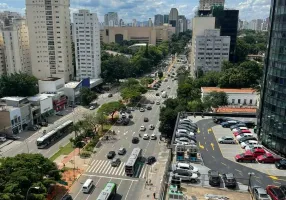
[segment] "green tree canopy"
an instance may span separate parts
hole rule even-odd
[[[220,92],[212,91],[214,92],[210,92],[207,96],[204,97],[203,102],[205,106],[205,108],[209,108],[213,107],[214,108],[218,108],[219,106],[223,106],[228,104],[228,97],[226,93],[224,92]]]
[[[158,77],[160,80],[163,76],[163,73],[164,72],[160,71],[158,73]]]
[[[21,97],[33,96],[37,94],[38,92],[38,80],[33,76],[23,73],[13,73],[15,74],[6,75],[2,75],[0,78],[0,97],[11,96],[23,96]]]
[[[128,100],[132,102],[135,102],[140,100],[141,94],[146,93],[147,91],[147,90],[144,86],[140,85],[138,80],[131,78],[130,78],[122,84],[121,89],[121,95],[124,100]]]
[[[111,114],[112,120],[115,113],[116,112],[126,107],[125,106],[123,103],[122,103],[118,101],[114,101],[112,102],[107,103],[100,105],[102,106],[98,109],[97,113],[102,113],[106,115],[107,115]]]
[[[247,56],[249,53],[249,48],[250,48],[248,44],[243,40],[239,38],[237,39],[236,48],[236,58],[237,62],[241,62],[245,61]]]
[[[86,106],[90,104],[91,102],[97,98],[97,94],[91,90],[89,89],[91,88],[84,87],[82,89],[81,87],[80,94],[81,92],[81,97],[82,105]]]

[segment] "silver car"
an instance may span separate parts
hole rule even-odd
[[[262,188],[259,186],[254,185],[254,186],[251,187],[251,192],[255,199],[256,200],[271,200],[270,196],[267,194],[266,190]]]
[[[224,136],[218,139],[218,143],[223,144],[235,144],[236,143],[233,137],[229,136]]]

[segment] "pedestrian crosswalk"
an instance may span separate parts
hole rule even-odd
[[[93,160],[89,166],[86,171],[86,173],[99,174],[106,175],[121,176],[125,176],[126,178],[125,169],[125,162],[121,162],[119,166],[117,167],[112,167],[110,161],[108,160]],[[147,166],[145,165],[141,165],[138,169],[134,177],[139,178],[145,178],[145,175],[147,175]]]
[[[147,93],[143,95],[148,99],[160,99],[163,97],[159,96],[155,96],[157,95],[154,93]]]

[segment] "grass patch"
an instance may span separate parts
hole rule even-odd
[[[105,131],[108,131],[112,126],[112,124],[105,124],[103,127],[104,132]]]
[[[59,157],[61,155],[67,155],[73,151],[74,149],[71,142],[68,143],[68,144],[62,147],[60,147],[60,148],[54,155],[49,158],[52,162],[53,161]]]

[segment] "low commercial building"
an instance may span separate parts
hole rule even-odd
[[[224,92],[227,94],[228,98],[228,104],[231,105],[251,106],[257,106],[258,96],[257,92],[252,88],[243,88],[239,89],[229,88],[209,87],[201,87],[201,98],[203,102],[204,97],[208,95],[212,92]]]

